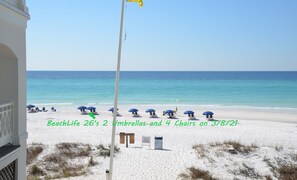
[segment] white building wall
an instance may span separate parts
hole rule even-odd
[[[8,56],[6,59],[3,51],[0,58],[2,54],[2,59],[0,59],[0,82],[5,82],[1,85],[0,91],[0,103],[2,103],[1,101],[13,101],[14,105],[14,118],[16,121],[14,125],[13,144],[21,146],[17,154],[17,171],[18,179],[26,179],[26,141],[27,137],[26,122],[26,32],[27,22],[30,16],[23,10],[26,10],[23,0],[0,0],[0,47],[1,49],[1,44],[9,48],[13,53],[16,57]],[[9,3],[11,5],[6,5]]]

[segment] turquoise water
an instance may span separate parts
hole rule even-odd
[[[188,104],[211,105],[234,106],[272,107],[293,108],[297,108],[297,72],[122,72],[121,76],[119,94],[119,104]],[[112,104],[114,95],[115,72],[59,71],[29,71],[27,74],[27,91],[28,95],[27,99],[28,103],[35,104],[58,104],[56,105],[71,104],[75,105],[84,104]]]

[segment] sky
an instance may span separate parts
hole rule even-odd
[[[152,0],[143,0],[144,6],[140,9],[137,3],[125,3],[124,32],[121,69],[127,71],[297,71],[297,0],[190,0],[186,1]],[[77,0],[73,1],[67,0],[27,0],[27,4],[31,18],[28,23],[27,32],[27,70],[73,70],[112,71],[116,69],[119,36],[121,5],[121,0]]]

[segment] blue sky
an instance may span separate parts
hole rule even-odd
[[[291,0],[200,0],[176,1],[144,0],[144,7],[140,9],[136,3],[126,3],[125,27],[126,39],[123,43],[122,70],[129,70],[140,71],[144,70],[189,71],[222,71],[297,70],[297,0]],[[30,11],[31,19],[28,23],[27,36],[27,70],[116,70],[116,65],[120,18],[121,0],[106,1],[98,0],[44,0],[40,1],[32,0],[26,0]]]

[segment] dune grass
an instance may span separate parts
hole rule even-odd
[[[216,180],[216,179],[212,177],[208,171],[205,171],[198,168],[191,166],[193,167],[187,168],[187,169],[185,173],[181,173],[179,176],[180,179],[185,180],[193,180],[197,179],[208,180]]]
[[[103,156],[104,158],[106,157],[110,157],[110,145],[106,146],[105,146],[102,144],[101,144],[97,146],[97,148],[99,151],[99,156]],[[114,148],[114,152],[115,154],[119,152],[120,152],[120,147],[119,149],[116,145]]]
[[[42,154],[43,149],[43,145],[41,144],[35,144],[37,143],[33,144],[27,148],[27,165],[32,163],[37,157],[41,152]]]
[[[226,141],[222,142],[215,142],[207,144],[199,144],[192,146],[197,156],[199,161],[201,161],[209,167],[213,166],[214,167],[222,166],[225,167],[232,167],[227,170],[226,174],[228,174],[232,177],[239,178],[260,179],[273,180],[271,179],[293,180],[297,179],[297,152],[293,149],[284,149],[284,147],[279,145],[270,147],[260,147],[254,144],[246,145],[236,141]],[[211,168],[206,169],[209,171],[204,171],[198,168],[191,167],[187,169],[186,173],[182,173],[179,177],[183,179],[196,179],[194,178],[207,179],[209,175],[212,179],[214,177],[216,178],[221,176],[215,173],[215,170]],[[267,172],[263,175],[256,167],[253,161],[249,161],[249,157],[262,157],[263,162],[256,162],[263,167],[268,167]],[[270,154],[262,154],[266,152],[270,152],[274,154],[272,157]],[[220,164],[221,162],[225,162],[224,164]]]

